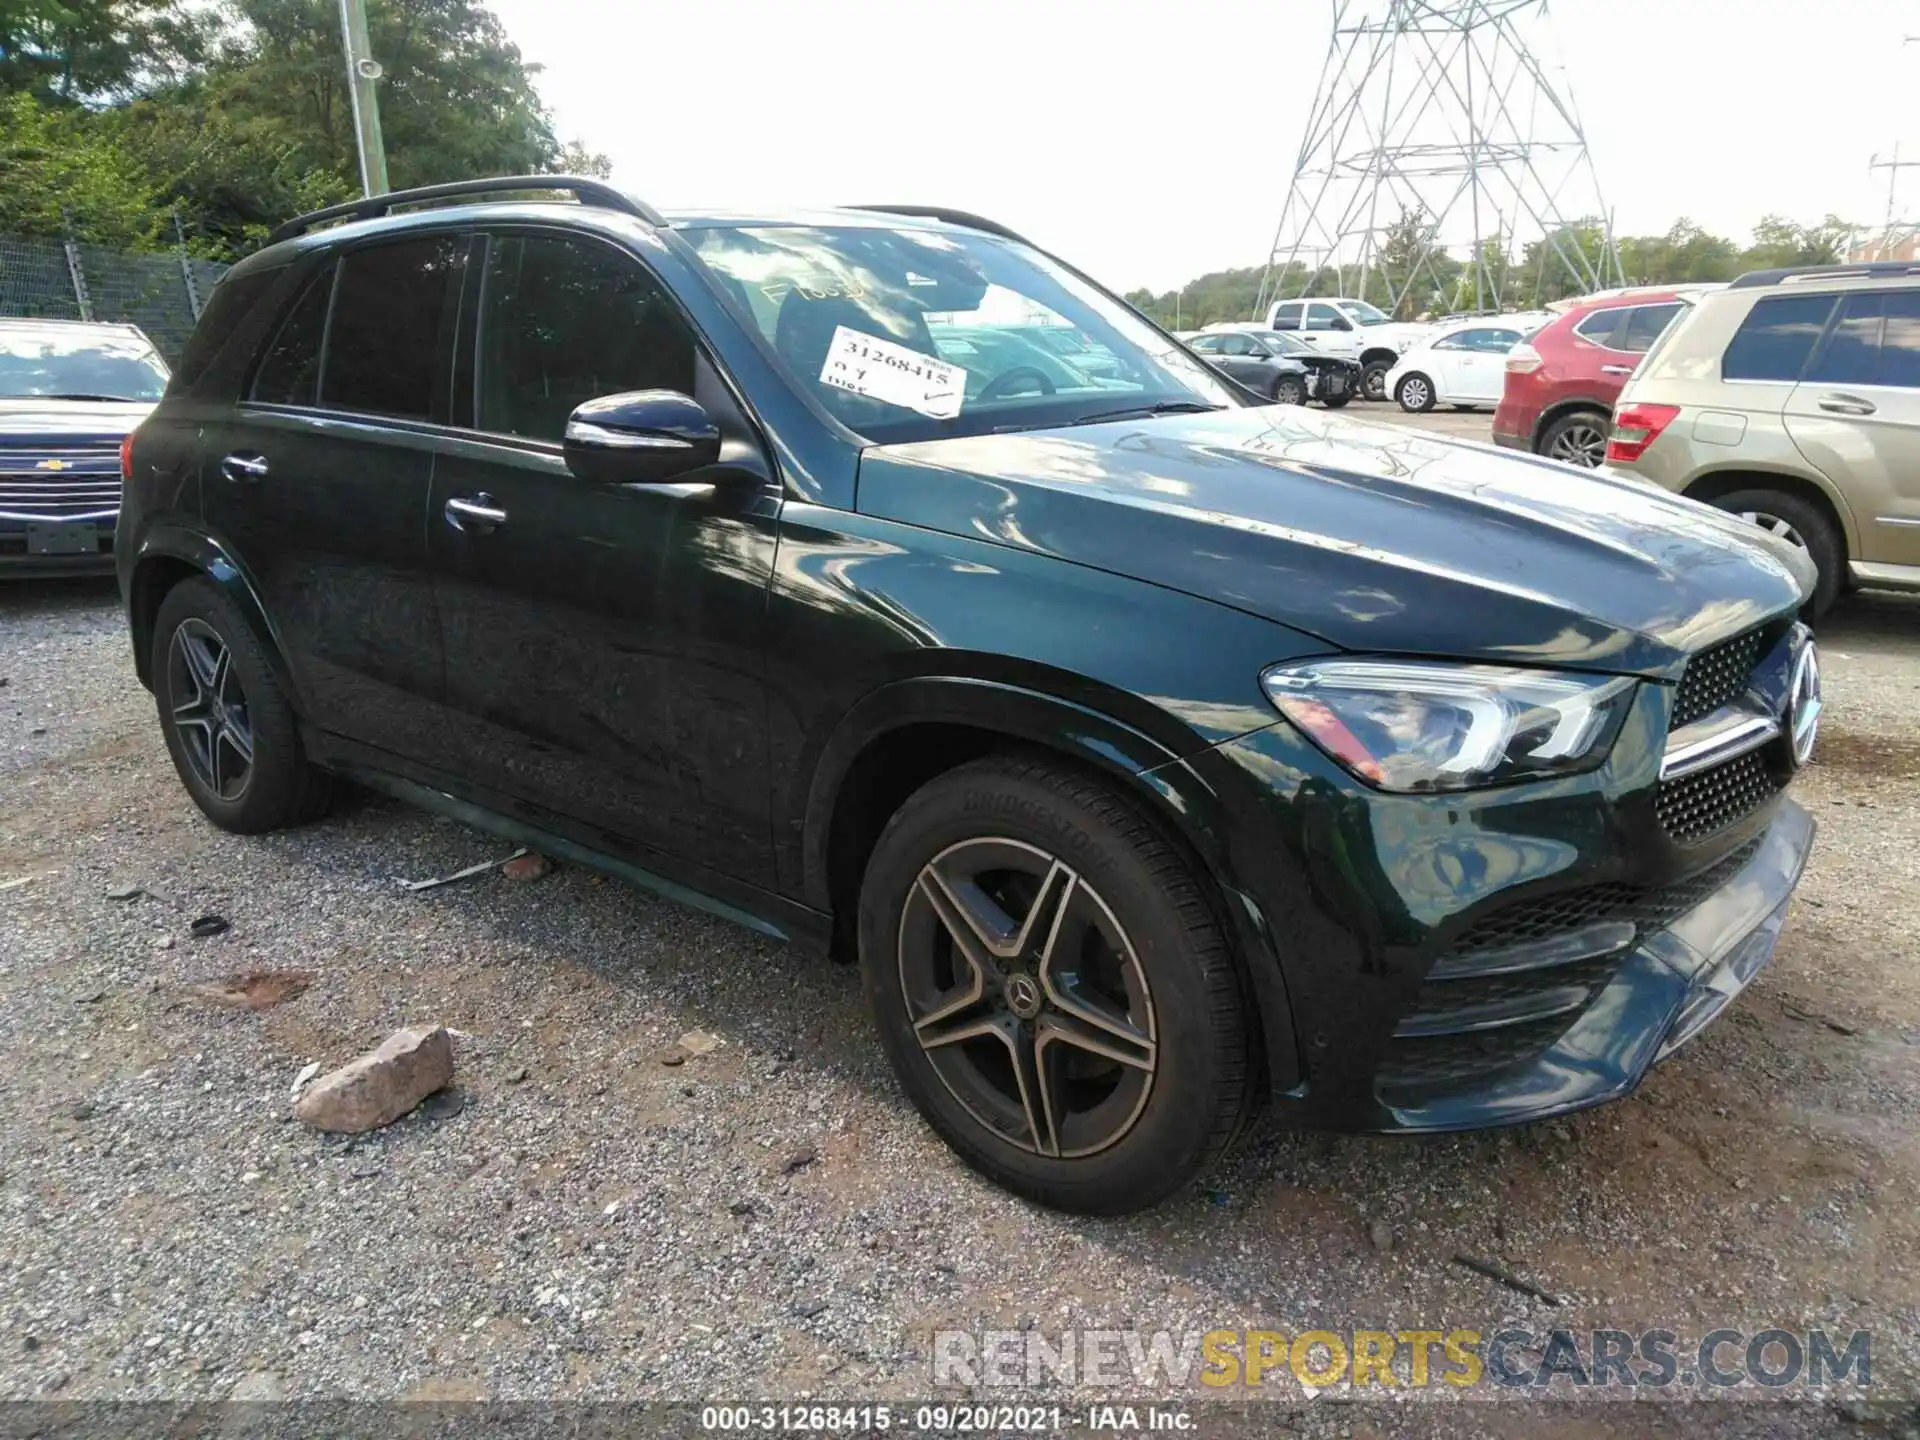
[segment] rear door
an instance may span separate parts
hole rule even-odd
[[[1456,343],[1449,351],[1450,367],[1457,389],[1446,398],[1457,403],[1497,403],[1503,393],[1506,355],[1520,339],[1519,331],[1495,327],[1476,327],[1449,338],[1444,344]]]
[[[1844,490],[1860,531],[1861,561],[1881,564],[1920,565],[1920,289],[1875,290],[1844,294],[1829,329],[1785,406],[1785,420],[1794,442],[1807,459]]]
[[[246,569],[260,595],[311,722],[319,727],[398,755],[435,758],[443,664],[425,540],[436,431],[445,415],[453,332],[468,240],[461,233],[437,232],[376,241],[328,257],[301,286],[265,347],[232,414],[208,429],[200,482],[205,523]]]

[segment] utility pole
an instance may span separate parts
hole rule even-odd
[[[371,54],[364,0],[340,0],[343,37],[362,188],[366,197],[385,193],[390,189],[375,86],[384,71]]]

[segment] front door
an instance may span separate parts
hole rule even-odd
[[[443,665],[425,539],[437,423],[445,414],[452,333],[467,245],[464,235],[445,233],[386,241],[332,257],[296,291],[232,416],[207,427],[200,486],[205,524],[235,557],[260,595],[309,720],[318,727],[400,755],[432,759]]]
[[[734,445],[759,446],[667,291],[635,256],[590,236],[531,229],[487,236],[470,328],[478,340],[462,358],[465,434],[444,441],[435,467],[430,532],[448,673],[447,693],[466,773],[495,790],[579,826],[673,857],[659,867],[686,875],[685,860],[739,880],[768,882],[771,868],[761,637],[780,506],[777,491],[734,473],[661,484],[590,484],[569,472],[560,444],[571,412],[582,402],[609,394],[659,388],[696,396]]]
[[[1301,338],[1324,353],[1346,357],[1358,356],[1360,346],[1352,322],[1333,305],[1323,302],[1311,302],[1307,304]]]
[[[1920,289],[1873,290],[1848,293],[1825,341],[1785,405],[1786,424],[1796,445],[1813,465],[1845,487],[1860,534],[1860,559],[1868,564],[1920,566]]]

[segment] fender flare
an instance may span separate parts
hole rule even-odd
[[[803,883],[806,903],[822,911],[832,910],[828,860],[834,814],[843,783],[862,753],[890,733],[918,723],[962,724],[1036,745],[1108,775],[1193,851],[1219,901],[1220,918],[1243,961],[1251,1007],[1265,1033],[1261,1047],[1270,1081],[1278,1090],[1293,1085],[1299,1076],[1297,1042],[1271,926],[1234,874],[1222,798],[1189,759],[1207,749],[1198,739],[1188,754],[1176,753],[1160,741],[1095,708],[1042,691],[1003,682],[962,677],[920,677],[896,681],[869,693],[843,716],[826,743],[812,774],[803,823]]]
[[[127,608],[137,673],[143,685],[152,688],[150,657],[152,642],[151,626],[162,596],[148,594],[155,574],[170,564],[187,566],[215,583],[232,600],[265,650],[277,681],[297,714],[305,714],[303,696],[287,663],[280,637],[261,601],[254,581],[227,547],[203,532],[178,526],[156,526],[145,533],[128,570]]]

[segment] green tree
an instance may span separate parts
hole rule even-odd
[[[45,105],[26,92],[0,97],[0,234],[52,238],[70,237],[132,249],[156,240],[163,217],[151,179],[141,165],[90,122],[89,112],[73,107]]]
[[[0,95],[27,94],[64,103],[103,102],[127,96],[143,86],[185,74],[203,61],[217,19],[203,8],[170,0],[0,0]]]

